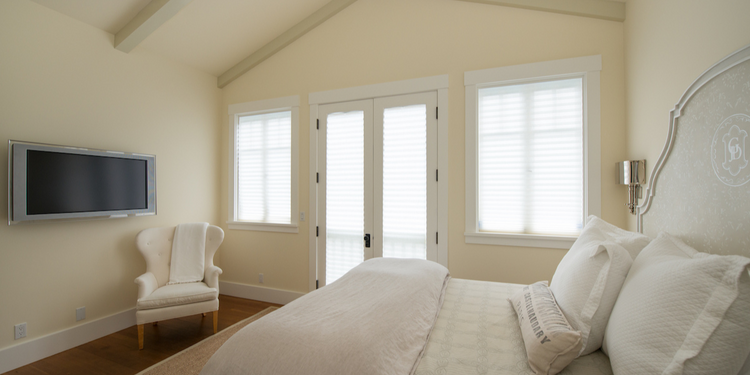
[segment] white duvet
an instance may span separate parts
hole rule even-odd
[[[361,264],[335,282],[302,297],[249,325],[231,337],[213,356],[202,370],[201,375],[222,374],[226,375],[241,374],[319,374],[323,375],[346,374],[379,374],[412,374],[415,370],[438,315],[449,278],[448,270],[439,264],[425,260],[376,258]]]
[[[534,375],[534,371],[529,366],[522,335],[514,309],[507,299],[522,289],[525,285],[459,279],[453,278],[446,290],[441,311],[415,375]],[[612,375],[609,359],[603,352],[598,350],[593,353],[576,359],[557,375]]]

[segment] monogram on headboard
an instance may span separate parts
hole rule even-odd
[[[717,177],[725,184],[731,186],[740,186],[750,181],[750,170],[746,154],[746,142],[750,128],[750,116],[743,114],[735,114],[724,120],[716,129],[711,147],[712,166]]]
[[[736,176],[747,166],[748,162],[745,157],[744,151],[745,145],[745,140],[747,136],[747,132],[740,129],[737,125],[733,125],[728,132],[722,138],[725,145],[725,160],[722,164],[722,167],[729,172],[732,176]]]

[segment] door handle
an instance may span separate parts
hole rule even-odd
[[[370,247],[370,238],[371,240],[370,234],[365,234],[364,238],[365,242],[365,247],[368,248]]]

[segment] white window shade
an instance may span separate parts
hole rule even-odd
[[[364,142],[365,124],[363,111],[331,113],[327,118],[327,154],[326,171],[327,175],[326,220],[326,283],[330,284],[354,267],[364,261],[364,244],[363,240],[365,224],[364,177]]]
[[[426,105],[414,105],[410,106],[388,108],[384,109],[383,131],[383,257],[426,259],[427,195],[427,144]]]
[[[480,88],[477,94],[477,232],[493,232],[517,234],[559,235],[577,235],[583,226],[584,214],[583,101],[583,78],[575,78],[522,84]]]
[[[291,199],[292,131],[292,111],[279,112],[239,116],[236,131],[236,221],[244,222],[288,224],[292,221]]]

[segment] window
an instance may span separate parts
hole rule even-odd
[[[599,78],[601,58],[594,56],[469,72],[465,74],[466,96],[466,242],[471,243],[560,248],[569,248],[581,230],[588,214],[600,215]]]
[[[297,137],[299,97],[290,97],[231,105],[228,110],[232,118],[232,146],[233,154],[230,173],[231,183],[229,215],[229,229],[239,229],[287,232],[297,233],[298,229],[296,219],[298,215],[297,199],[298,143]]]

